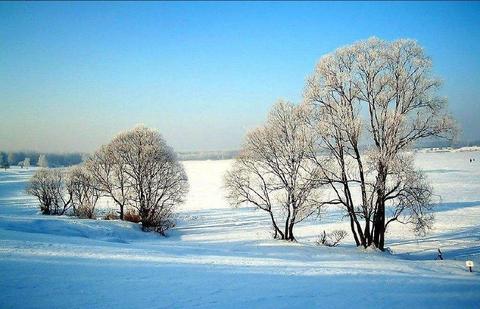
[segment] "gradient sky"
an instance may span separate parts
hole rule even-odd
[[[177,151],[237,149],[247,129],[254,127],[264,120],[270,107],[279,97],[299,102],[306,78],[320,57],[338,47],[373,36],[385,39],[410,38],[418,40],[433,60],[435,73],[444,80],[442,94],[448,97],[451,110],[463,129],[463,140],[480,140],[480,3],[421,2],[339,3],[318,2],[244,3],[161,3],[147,2],[63,3],[1,2],[0,7],[0,150],[91,151],[110,140],[116,133],[141,123],[159,130]]]

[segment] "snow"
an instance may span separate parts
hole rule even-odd
[[[427,153],[446,152],[476,152],[480,151],[480,146],[465,146],[463,147],[456,148],[448,147],[444,147],[424,148],[416,149],[415,151],[419,153]]]
[[[222,178],[232,161],[184,161],[191,188],[186,204],[179,207],[178,226],[165,238],[153,233],[143,233],[137,224],[119,221],[87,220],[39,215],[35,201],[24,193],[25,183],[34,171],[16,168],[0,172],[0,308],[130,308],[135,307],[174,308],[287,308],[345,308],[349,307],[362,308],[478,308],[480,304],[480,276],[475,268],[473,273],[468,272],[464,261],[471,260],[480,266],[480,151],[418,153],[416,164],[427,173],[437,194],[441,196],[433,232],[418,239],[405,226],[395,225],[388,231],[387,243],[393,254],[355,248],[348,238],[338,248],[317,247],[314,242],[323,230],[348,229],[347,221],[338,222],[342,215],[337,209],[330,209],[320,220],[310,220],[299,225],[296,231],[299,243],[288,243],[271,240],[269,222],[264,213],[248,207],[236,209],[229,207],[223,198]],[[439,246],[446,260],[435,260]],[[477,158],[471,164],[469,158]]]

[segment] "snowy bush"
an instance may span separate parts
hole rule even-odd
[[[95,219],[96,217],[95,208],[90,205],[86,204],[82,204],[75,208],[75,212],[74,215],[79,218],[82,219]]]
[[[110,211],[106,213],[103,218],[105,220],[115,220],[119,219],[119,218],[118,214],[114,211]]]

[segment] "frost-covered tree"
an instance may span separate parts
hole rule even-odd
[[[182,164],[178,161],[175,153],[172,148],[167,145],[165,141],[158,132],[144,127],[137,127],[115,137],[109,145],[115,156],[114,162],[115,168],[121,167],[125,177],[125,186],[129,191],[127,198],[127,204],[137,210],[142,219],[142,227],[146,230],[152,230],[164,234],[170,228],[174,226],[174,211],[176,206],[183,202],[188,189],[188,180]]]
[[[72,203],[73,213],[80,218],[87,218],[91,219],[95,218],[95,208],[98,201],[101,196],[101,192],[98,189],[94,178],[84,166],[75,166],[68,171],[67,178],[67,186],[72,195]]]
[[[127,206],[132,193],[132,188],[129,181],[129,177],[126,171],[127,166],[125,161],[120,157],[114,143],[110,143],[109,145],[103,146],[85,161],[85,167],[89,172],[96,184],[99,191],[108,196],[116,203],[119,208],[120,219],[123,220],[125,208]]]
[[[27,193],[37,198],[40,204],[40,207],[42,214],[49,215],[63,215],[72,206],[72,193],[66,184],[64,171],[57,169],[41,169],[36,171],[29,181],[26,188]]]
[[[37,165],[38,167],[47,168],[48,166],[48,162],[46,156],[44,154],[40,154],[38,160]]]
[[[23,160],[22,167],[24,167],[28,169],[30,166],[30,159],[31,158],[27,157]]]
[[[417,232],[422,232],[431,225],[431,190],[424,175],[415,169],[411,158],[406,153],[418,140],[431,137],[451,137],[455,130],[455,125],[446,108],[446,100],[438,96],[439,80],[431,74],[431,62],[420,45],[412,40],[399,40],[390,42],[372,38],[339,49],[321,58],[307,84],[305,91],[305,105],[311,108],[309,122],[317,132],[317,151],[328,158],[329,164],[320,163],[324,179],[328,181],[350,218],[350,226],[357,245],[366,247],[372,244],[383,251],[385,240],[385,232],[388,225],[395,221],[413,224]],[[368,148],[361,152],[361,142]],[[359,198],[353,193],[359,190]]]
[[[250,204],[268,213],[274,233],[274,237],[291,241],[295,240],[294,233],[294,226],[317,211],[322,204],[319,189],[321,185],[318,166],[313,163],[307,155],[313,141],[312,131],[306,126],[304,110],[288,102],[280,101],[272,109],[265,125],[249,133],[246,137],[242,148],[231,169],[225,175],[226,196],[230,203],[235,206]]]

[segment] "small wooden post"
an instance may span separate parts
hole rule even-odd
[[[443,260],[443,256],[441,251],[439,247],[438,250],[438,254],[437,259]]]
[[[472,269],[474,265],[473,261],[469,261],[471,260],[467,261],[466,260],[466,265],[469,269],[470,272],[472,272]]]

